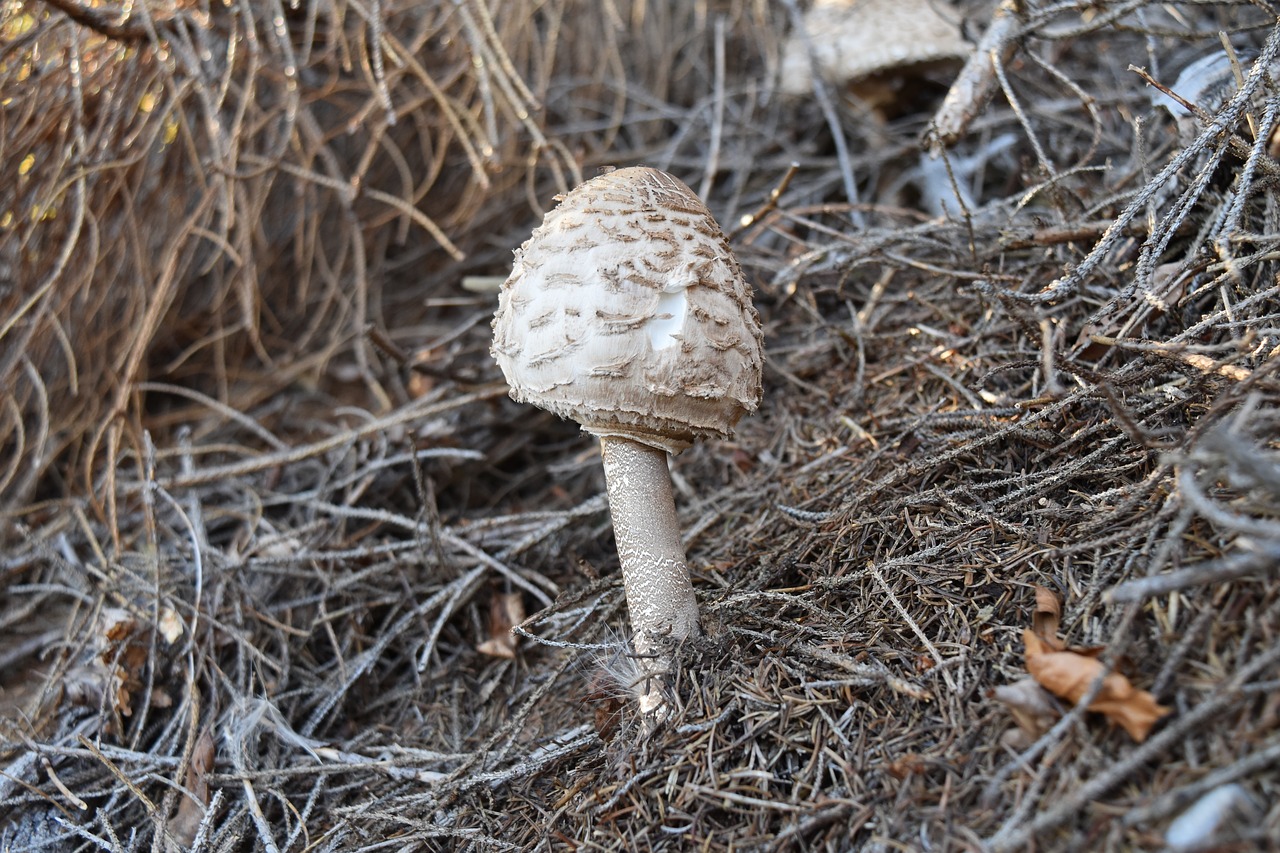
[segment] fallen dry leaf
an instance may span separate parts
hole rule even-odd
[[[1033,678],[1028,676],[1012,684],[999,686],[990,691],[992,696],[1009,710],[1020,729],[1033,740],[1044,734],[1057,720],[1061,714],[1051,695]]]
[[[209,778],[215,767],[216,752],[214,739],[210,730],[206,727],[194,747],[186,774],[186,794],[181,800],[176,814],[170,825],[171,833],[185,846],[190,846],[194,840],[205,815],[205,810],[209,802]]]
[[[145,684],[150,656],[146,626],[125,608],[109,607],[102,610],[88,628],[92,640],[85,658],[69,670],[63,680],[64,696],[73,704],[105,707],[123,717],[133,716],[135,698],[144,694],[148,696],[150,706],[156,708],[172,708],[174,698],[158,683]]]
[[[1073,703],[1078,703],[1106,668],[1097,659],[1072,651],[1058,650],[1030,629],[1023,629],[1027,670],[1038,683],[1052,693]],[[1159,705],[1149,692],[1134,688],[1125,676],[1113,672],[1105,676],[1101,690],[1087,709],[1104,714],[1113,722],[1121,725],[1136,742],[1144,741],[1155,723],[1170,712],[1169,708]]]
[[[142,680],[148,657],[148,649],[138,640],[141,629],[140,623],[124,608],[105,608],[99,617],[100,640],[101,649],[98,658],[106,673],[106,686],[112,698],[113,707],[122,715],[127,717],[133,715],[132,698],[142,687]]]
[[[160,618],[157,626],[161,635],[167,643],[172,644],[181,637],[185,629],[184,622],[173,608],[165,607],[160,611]]]
[[[489,623],[489,639],[477,645],[477,650],[484,654],[513,660],[516,650],[516,638],[511,629],[525,620],[525,612],[521,593],[502,593],[494,595],[490,602]]]
[[[1032,619],[1032,624],[1034,632],[1057,650],[1061,650],[1066,647],[1056,638],[1060,626],[1061,610],[1061,602],[1059,596],[1048,588],[1038,585],[1034,585],[1035,601],[1035,608]]]
[[[885,768],[889,775],[898,780],[902,780],[914,775],[925,773],[929,766],[927,761],[922,755],[915,753],[908,753],[890,762]]]
[[[600,667],[591,678],[587,693],[583,697],[584,702],[592,707],[595,728],[600,739],[606,743],[610,743],[616,733],[622,717],[622,711],[626,706],[625,693],[619,690],[613,674]]]

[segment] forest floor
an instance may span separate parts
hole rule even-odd
[[[970,100],[938,160],[920,146],[964,58],[787,95],[778,84],[804,4],[758,0],[677,3],[471,0],[361,4],[136,4],[130,16],[64,0],[0,4],[0,174],[17,176],[0,200],[0,359],[5,397],[0,458],[0,850],[1043,850],[1280,849],[1280,169],[1275,158],[1280,29],[1271,3],[941,4],[973,46],[983,34],[990,98]],[[633,702],[627,619],[596,440],[557,418],[511,401],[488,349],[497,282],[553,197],[604,167],[642,163],[673,172],[702,196],[723,225],[754,289],[766,339],[765,400],[730,440],[700,443],[671,462],[704,635],[677,647],[671,719],[646,727]],[[1200,115],[1162,97],[1143,74],[1193,100]]]

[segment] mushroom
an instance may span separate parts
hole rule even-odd
[[[633,643],[644,679],[639,705],[646,715],[663,710],[662,679],[670,664],[669,645],[699,633],[698,611],[675,512],[667,454],[678,454],[699,438],[728,437],[741,417],[759,406],[764,341],[749,287],[721,229],[700,199],[681,181],[653,168],[631,167],[602,174],[570,191],[517,251],[512,272],[500,290],[491,351],[507,379],[512,397],[572,420],[599,437],[612,519],[633,630]]]

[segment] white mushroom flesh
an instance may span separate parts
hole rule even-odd
[[[644,325],[648,333],[652,350],[659,351],[680,344],[680,332],[683,327],[688,305],[684,286],[671,291],[660,294],[655,312]]]

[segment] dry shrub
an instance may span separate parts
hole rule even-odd
[[[0,88],[7,94],[0,161],[7,176],[0,253],[8,286],[0,296],[4,350],[0,384],[7,391],[0,437],[7,465],[0,479],[0,500],[16,509],[36,495],[94,494],[94,482],[122,445],[141,455],[142,432],[190,419],[193,393],[245,412],[294,383],[331,384],[334,361],[346,364],[355,404],[386,411],[394,399],[364,338],[368,325],[391,329],[409,345],[426,299],[457,296],[461,271],[500,269],[514,240],[551,193],[577,184],[584,169],[651,154],[673,134],[672,111],[707,95],[692,69],[706,39],[705,9],[586,2],[430,3],[330,4],[141,4],[123,24],[110,10],[64,1],[3,4]],[[758,7],[728,4],[730,39],[759,27]],[[741,51],[730,51],[729,69],[736,72]]]

